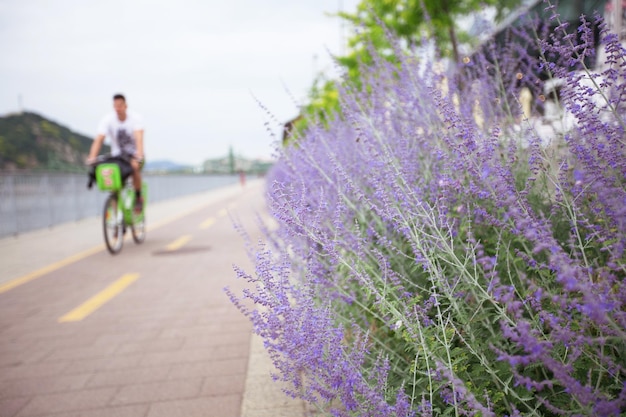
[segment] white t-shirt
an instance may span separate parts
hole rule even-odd
[[[99,123],[97,133],[98,135],[102,134],[110,138],[111,152],[111,156],[117,156],[123,153],[131,155],[135,155],[136,151],[136,146],[134,132],[140,130],[144,129],[142,116],[126,110],[126,118],[123,122],[118,119],[117,113],[113,112],[105,116]]]

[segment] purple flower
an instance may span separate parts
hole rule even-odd
[[[231,299],[252,322],[276,366],[276,379],[290,383],[286,393],[313,403],[330,416],[432,416],[455,408],[457,415],[547,415],[616,416],[625,409],[626,286],[625,279],[626,213],[625,100],[626,50],[597,17],[592,23],[583,18],[576,32],[561,23],[551,35],[545,26],[536,41],[527,27],[515,29],[519,44],[489,45],[455,73],[446,75],[447,91],[441,88],[443,76],[434,65],[417,64],[413,55],[400,54],[393,65],[378,57],[373,67],[363,69],[364,88],[341,84],[341,113],[324,124],[311,121],[294,146],[286,147],[266,180],[268,209],[278,227],[264,229],[267,243],[256,246],[249,241],[255,273],[236,272],[247,283],[243,291],[230,290]],[[517,100],[524,86],[539,98],[546,78],[561,79],[560,103],[573,120],[570,129],[547,146],[533,128],[515,124],[523,118]],[[594,30],[599,29],[607,66],[585,72],[586,62],[595,57]],[[538,59],[527,53],[537,48],[543,55]]]

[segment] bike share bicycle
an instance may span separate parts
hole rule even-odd
[[[135,211],[135,191],[132,185],[132,176],[130,172],[124,172],[115,158],[100,156],[90,169],[88,188],[90,188],[95,181],[100,191],[106,191],[110,193],[105,202],[103,213],[103,228],[104,238],[108,251],[112,254],[118,253],[122,248],[127,227],[130,227],[133,240],[136,244],[142,244],[146,235],[145,212],[147,200],[147,186],[142,181],[142,192],[143,204],[140,212]]]

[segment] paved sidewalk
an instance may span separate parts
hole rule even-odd
[[[264,181],[255,179],[243,187],[238,185],[148,206],[147,213],[149,227],[146,243],[137,246],[128,238],[120,255],[110,256],[102,243],[100,219],[89,219],[0,240],[0,417],[177,417],[280,417],[305,415],[303,403],[287,398],[270,376],[271,365],[259,339],[251,335],[250,323],[233,306],[223,292],[224,285],[240,292],[246,284],[235,279],[234,264],[251,271],[252,266],[245,253],[243,241],[234,230],[231,219],[238,220],[256,242],[256,215],[268,222],[263,199]],[[65,317],[86,312],[86,316],[75,321],[62,321]],[[117,289],[122,289],[113,298],[103,301],[104,294]]]
[[[0,284],[56,263],[78,254],[91,253],[102,250],[106,250],[103,243],[101,216],[74,221],[13,236],[0,238]],[[237,184],[153,204],[148,201],[147,209],[147,215],[148,232],[210,205],[247,193],[258,192],[260,187],[264,184],[262,180],[252,180],[243,188]]]

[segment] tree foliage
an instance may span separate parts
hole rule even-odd
[[[366,63],[369,56],[367,49],[368,44],[372,44],[378,53],[382,52],[382,56],[390,56],[392,52],[384,32],[384,27],[388,28],[391,34],[410,45],[420,44],[424,39],[433,39],[443,55],[451,56],[455,62],[459,62],[459,44],[469,42],[470,38],[468,34],[459,28],[458,21],[459,19],[477,12],[486,7],[493,7],[496,12],[496,21],[520,3],[520,0],[361,0],[357,7],[356,13],[340,13],[339,17],[348,21],[359,30],[348,42],[352,53],[342,61],[348,64],[354,62],[354,58],[365,55]]]
[[[41,169],[84,170],[84,163],[93,139],[72,131],[68,128],[34,113],[28,112],[9,115],[5,117],[0,117],[0,169]],[[107,145],[103,147],[103,152],[109,152],[110,147]]]
[[[357,86],[361,84],[360,74],[362,65],[371,66],[374,55],[397,63],[396,50],[390,43],[390,36],[396,39],[408,49],[433,39],[442,56],[451,56],[454,62],[459,62],[459,45],[472,43],[471,35],[458,28],[458,19],[476,12],[488,6],[494,7],[497,21],[521,2],[518,0],[361,0],[355,12],[342,12],[335,15],[351,24],[354,33],[348,40],[348,55],[336,57],[337,62],[344,68],[347,82]],[[326,122],[331,114],[339,112],[337,81],[325,79],[321,77],[314,82],[309,94],[309,103],[303,106],[302,115]],[[307,126],[307,117],[298,121],[295,132],[303,132]]]
[[[306,130],[310,120],[319,121],[326,124],[340,112],[339,97],[337,81],[320,75],[315,81],[309,92],[309,102],[302,107],[300,116],[293,120],[293,125],[289,129],[288,135],[284,140],[288,143],[292,143],[300,134]]]

